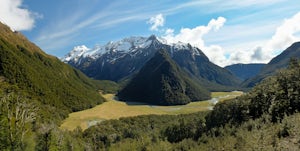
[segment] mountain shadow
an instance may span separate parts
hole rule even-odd
[[[120,100],[125,101],[130,101],[143,102],[151,104],[164,105],[179,105],[186,104],[192,101],[196,101],[205,100],[210,98],[210,92],[205,89],[197,82],[192,80],[176,63],[169,55],[165,50],[161,50],[156,52],[154,56],[145,64],[136,76],[132,78],[130,82],[122,89],[121,89],[117,95]]]

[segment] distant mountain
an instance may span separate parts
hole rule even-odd
[[[242,85],[242,86],[247,87],[252,87],[267,77],[274,74],[278,70],[287,67],[291,58],[295,58],[300,59],[300,42],[296,42],[289,47],[280,54],[271,60],[268,64],[264,66],[258,74],[258,75],[243,82]]]
[[[192,101],[196,101],[205,100],[210,98],[210,93],[205,89],[201,87],[199,83],[190,79],[188,75],[183,71],[169,55],[165,50],[160,50],[146,63],[138,73],[117,95],[120,100],[127,101],[133,101],[146,102],[151,104],[168,105],[175,105],[186,104]]]
[[[28,97],[30,97],[32,101],[40,105],[40,112],[42,120],[51,119],[55,121],[67,117],[69,112],[81,110],[91,107],[104,101],[97,91],[97,87],[94,83],[94,81],[90,79],[77,69],[63,63],[55,57],[48,55],[18,32],[12,32],[9,27],[0,23],[0,96],[4,93],[13,92],[20,94],[24,94]]]
[[[229,86],[237,86],[241,81],[235,76],[227,70],[220,67],[212,63],[199,48],[193,47],[189,44],[183,43],[168,44],[162,39],[153,35],[147,38],[143,37],[131,37],[115,42],[110,42],[103,46],[97,46],[92,49],[90,49],[84,46],[80,46],[76,47],[61,60],[77,68],[90,77],[95,79],[119,81],[135,74],[142,68],[144,64],[152,58],[157,51],[162,49],[167,50],[168,53],[177,64],[191,75],[195,76],[199,79],[204,79],[217,84]]]
[[[266,64],[235,64],[227,66],[224,68],[230,71],[235,75],[241,79],[241,80],[245,80],[253,77],[257,75],[260,71]]]

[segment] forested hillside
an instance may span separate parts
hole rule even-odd
[[[65,132],[56,128],[51,129],[45,133],[41,134],[35,148],[37,150],[66,150],[70,149],[79,150],[177,150],[300,150],[300,134],[298,129],[300,125],[300,115],[298,112],[300,108],[300,85],[299,81],[300,71],[300,61],[292,60],[289,65],[288,69],[280,71],[276,76],[267,79],[244,95],[238,98],[219,103],[214,107],[213,111],[203,112],[185,115],[152,115],[124,118],[117,120],[112,120],[104,121],[84,131],[78,128],[72,132]]]
[[[169,55],[166,50],[157,51],[153,58],[150,59],[133,79],[122,89],[117,94],[119,98],[124,101],[132,101],[145,102],[150,104],[169,105],[177,105],[190,103],[192,101],[197,101],[206,100],[210,98],[210,92],[201,85],[201,83],[191,79],[177,64]]]
[[[36,46],[30,42],[21,34],[17,32],[12,32],[9,28],[2,24],[0,24],[0,75],[5,83],[12,86],[9,89],[4,91],[11,91],[17,93],[23,92],[26,97],[30,97],[30,99],[35,100],[41,105],[41,111],[43,114],[43,120],[51,119],[55,121],[58,121],[65,118],[68,113],[88,108],[100,103],[104,100],[97,92],[97,88],[93,81],[77,70],[61,62],[56,58],[46,54]]]

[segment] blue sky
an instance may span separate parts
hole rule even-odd
[[[12,28],[20,31],[50,55],[61,57],[68,53],[74,46],[83,45],[92,48],[97,44],[103,45],[110,41],[115,41],[126,37],[135,36],[149,36],[152,34],[165,38],[169,43],[180,41],[189,43],[200,48],[209,58],[213,62],[221,66],[236,63],[268,62],[272,58],[294,42],[300,40],[300,5],[298,0],[183,0],[163,0],[159,1],[149,0],[35,0],[0,0],[0,21],[8,25]]]

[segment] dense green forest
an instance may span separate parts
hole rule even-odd
[[[98,92],[99,87],[94,80],[92,80],[78,70],[73,68],[70,66],[63,63],[57,58],[46,54],[41,49],[31,42],[19,32],[12,32],[9,27],[8,27],[0,23],[0,75],[1,79],[0,81],[2,94],[14,92],[18,95],[31,100],[30,102],[35,103],[39,107],[38,114],[40,115],[37,120],[41,122],[51,122],[58,123],[69,115],[68,113],[89,108],[103,102],[104,100]]]
[[[166,50],[161,50],[156,52],[154,56],[146,63],[135,77],[133,77],[127,85],[119,91],[117,95],[120,100],[125,101],[130,101],[145,102],[150,104],[169,105],[176,105],[185,104],[189,103],[193,101],[205,100],[210,99],[210,92],[206,89],[205,89],[201,83],[197,81],[193,81],[193,79],[179,67],[175,61],[170,57]]]
[[[89,78],[79,71],[61,62],[58,58],[48,55],[25,37],[20,32],[12,32],[10,28],[0,22],[0,101],[0,150],[33,150],[31,146],[35,146],[39,139],[39,132],[46,133],[51,129],[51,125],[58,126],[62,120],[66,118],[70,112],[87,109],[104,102],[104,98],[98,93],[99,86],[97,85],[103,81],[95,81]]]
[[[79,128],[73,131],[62,131],[54,124],[41,124],[37,126],[36,120],[39,116],[36,112],[36,105],[31,103],[28,99],[11,93],[2,95],[1,100],[1,141],[0,149],[3,150],[300,150],[300,135],[299,131],[300,121],[300,115],[298,112],[300,108],[300,62],[296,60],[291,60],[288,68],[284,70],[279,71],[276,75],[265,80],[243,96],[217,104],[212,111],[183,115],[151,115],[117,119],[104,121],[84,131]],[[16,120],[19,111],[26,111],[22,120]],[[6,110],[6,106],[11,106],[14,110]]]

